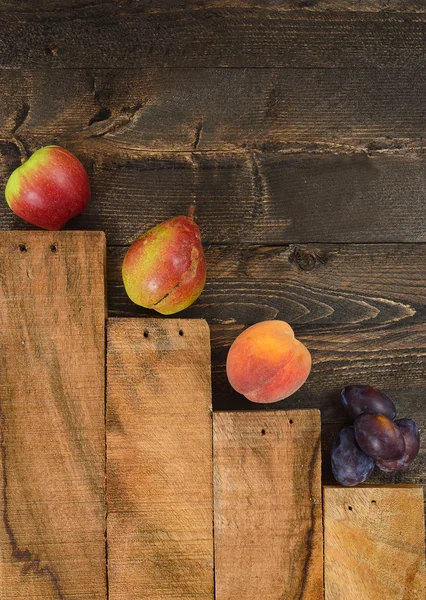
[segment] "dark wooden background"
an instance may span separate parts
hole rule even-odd
[[[426,145],[426,0],[78,0],[0,0],[0,180],[3,188],[11,171],[20,164],[20,154],[54,142],[68,148],[82,160],[91,178],[94,196],[88,211],[69,224],[69,228],[106,230],[108,241],[109,313],[114,316],[148,315],[126,298],[119,271],[126,248],[141,232],[163,220],[186,211],[188,204],[195,201],[207,256],[209,278],[201,299],[181,316],[206,318],[211,326],[214,409],[269,409],[250,403],[229,389],[224,368],[228,347],[237,334],[257,320],[279,318],[288,321],[313,353],[313,371],[306,385],[290,399],[280,403],[281,408],[321,407],[323,424],[324,481],[331,481],[328,453],[331,438],[345,420],[338,393],[345,384],[363,382],[382,386],[396,402],[400,416],[414,417],[424,430],[426,422]],[[405,471],[392,475],[375,474],[373,481],[426,483],[426,432],[418,460]],[[2,204],[0,209],[1,229],[29,227]]]

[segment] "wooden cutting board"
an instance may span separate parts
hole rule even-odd
[[[322,534],[320,414],[318,410],[297,410],[293,411],[266,411],[214,414],[214,503],[216,600],[323,600],[323,557]]]
[[[0,600],[42,600],[81,599],[106,600],[105,553],[104,447],[105,283],[105,237],[103,233],[63,232],[18,232],[0,232],[0,405],[1,433],[0,456],[1,465],[0,496]]]
[[[213,600],[212,422],[211,417],[210,338],[207,322],[199,320],[157,319],[110,319],[108,325],[107,378],[107,468],[109,600]]]
[[[325,588],[327,600],[425,600],[424,543],[424,511],[423,490],[421,486],[363,486],[354,488],[324,487]]]

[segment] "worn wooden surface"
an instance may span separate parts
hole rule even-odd
[[[417,13],[426,12],[426,6],[424,0],[362,0],[306,0],[203,0],[173,0],[139,0],[137,5],[146,12],[153,12],[161,10],[173,9],[182,11],[183,8],[192,8],[196,9],[209,8],[264,8],[282,11],[301,9],[305,12],[327,12],[331,10],[335,11],[372,12],[391,13],[396,12]],[[64,13],[72,9],[81,9],[88,5],[82,0],[39,0],[36,5],[32,0],[23,0],[17,3],[12,0],[2,0],[0,11],[9,13],[22,14],[38,14],[42,10],[59,14]],[[109,5],[105,0],[93,0],[89,3],[91,8],[96,10],[99,6]],[[126,2],[121,2],[121,6],[126,7]],[[127,6],[133,4],[127,0]]]
[[[209,268],[206,290],[198,302],[181,316],[206,318],[212,328],[213,405],[218,409],[258,409],[230,390],[223,371],[228,346],[243,327],[266,317],[287,319],[313,352],[313,373],[303,389],[279,407],[315,407],[322,408],[324,479],[331,482],[328,453],[330,439],[345,420],[339,401],[339,387],[358,381],[380,385],[393,396],[401,416],[413,417],[425,428],[426,362],[424,295],[426,249],[425,85],[422,69],[426,55],[426,3],[422,0],[189,0],[129,0],[125,1],[43,0],[39,2],[0,0],[0,187],[20,161],[17,140],[31,152],[46,143],[61,143],[82,158],[91,178],[94,199],[87,212],[70,223],[70,228],[106,230],[109,247],[109,302],[111,316],[149,315],[126,300],[119,272],[120,259],[136,235],[161,220],[185,211],[190,200],[196,202]],[[373,481],[426,483],[426,436],[419,457],[407,470],[394,475],[374,474]],[[0,229],[27,227],[4,205],[0,205]]]
[[[0,70],[0,84],[3,90],[0,100],[0,140],[7,141],[18,125],[17,136],[33,147],[56,140],[64,144],[74,143],[76,149],[89,141],[97,142],[97,148],[114,155],[131,151],[230,151],[235,150],[278,151],[365,151],[370,153],[401,150],[415,140],[419,147],[424,147],[423,132],[426,101],[426,83],[414,68],[405,70],[393,68],[352,70],[339,69],[225,69],[217,68],[195,69],[164,69],[153,67],[133,70],[84,69]]]
[[[134,3],[139,9],[148,13],[174,9],[181,11],[185,8],[201,9],[214,8],[257,8],[274,9],[278,11],[301,9],[305,12],[323,12],[338,11],[391,13],[395,12],[418,13],[426,12],[426,6],[424,0],[364,0],[360,3],[360,0],[202,0],[152,0],[140,0]],[[12,0],[2,0],[0,11],[18,14],[39,14],[41,10],[59,14],[64,13],[72,9],[80,9],[88,6],[84,0],[39,0],[36,5],[32,0],[23,0],[17,3]],[[91,0],[89,7],[95,10],[102,6],[114,3],[103,0]],[[122,8],[132,7],[132,3],[128,0],[120,3]]]
[[[319,410],[310,411],[250,412],[241,413],[219,412],[214,414],[213,444],[214,452],[214,512],[216,600],[256,600],[260,598],[267,600],[323,600],[323,553],[321,487],[321,443]]]
[[[61,10],[0,12],[0,27],[3,33],[0,42],[0,67],[69,68],[83,67],[120,68],[125,65],[135,68],[159,64],[169,67],[276,67],[299,68],[337,67],[358,68],[392,66],[421,68],[425,66],[425,43],[426,17],[424,13],[368,11],[305,11],[302,2],[297,2],[292,10],[281,11],[273,6],[244,7],[225,2],[218,7],[197,3],[187,7],[172,0],[130,2],[82,3],[78,5],[59,2]]]
[[[419,600],[423,600],[425,596],[424,502],[422,487],[373,487],[352,488],[324,487],[324,542],[325,562],[324,575],[326,600]]]
[[[369,156],[365,154],[346,155],[226,153],[144,153],[124,151],[121,159],[85,149],[81,152],[72,145],[66,145],[85,161],[93,188],[93,200],[84,214],[74,219],[69,227],[104,230],[111,245],[128,245],[146,229],[175,214],[186,214],[189,202],[196,201],[204,243],[233,245],[301,243],[412,242],[426,242],[426,228],[424,222],[424,182],[426,178],[426,159],[422,156]],[[10,145],[13,151],[13,160],[8,160],[9,150],[5,151],[0,169],[1,180],[6,184],[6,175],[20,163],[16,149]],[[21,227],[26,225],[3,204],[1,211],[3,227]]]
[[[1,467],[0,492],[0,600],[23,599],[64,600],[106,600],[104,475],[105,471],[104,380],[105,312],[105,236],[101,233],[1,232],[0,237],[0,414],[1,433],[0,456]]]
[[[213,539],[211,384],[210,369],[210,338],[207,323],[201,320],[110,319],[108,325],[107,376],[107,474],[109,598],[113,600],[168,600],[213,600]]]

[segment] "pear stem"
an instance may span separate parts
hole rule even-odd
[[[12,141],[17,147],[19,151],[20,155],[21,164],[23,164],[28,158],[28,152],[21,140],[14,136],[12,139]]]
[[[189,205],[188,210],[188,217],[195,221],[196,221],[196,207],[195,203],[193,203]]]

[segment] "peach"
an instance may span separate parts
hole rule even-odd
[[[251,401],[259,403],[271,403],[287,398],[298,390],[305,382],[311,370],[311,356],[307,348],[295,338],[292,328],[284,321],[275,320],[260,322],[243,331],[234,341],[229,351],[226,364],[227,376],[232,387]]]

